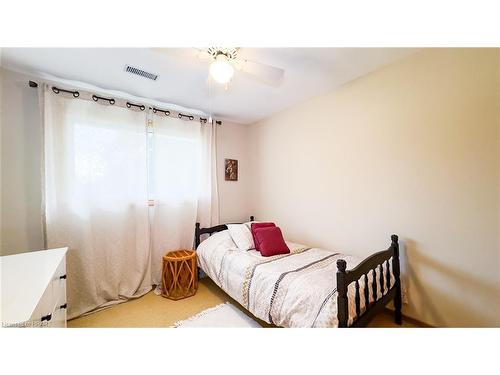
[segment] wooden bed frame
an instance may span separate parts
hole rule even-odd
[[[366,258],[354,268],[350,270],[345,269],[347,265],[345,260],[341,259],[337,260],[337,288],[338,294],[337,303],[339,327],[364,327],[371,321],[376,314],[384,310],[386,306],[390,301],[394,301],[394,318],[396,324],[401,325],[402,321],[401,306],[402,308],[399,253],[398,235],[391,235],[391,244],[388,249],[378,252]],[[361,315],[359,279],[364,278],[364,285],[368,285],[368,272],[373,271],[374,277],[378,277],[382,290],[383,296],[370,304]],[[213,233],[222,231],[228,228],[226,224],[223,224],[207,228],[200,228],[200,224],[196,222],[195,231],[195,248],[197,248],[201,242],[201,236],[205,234],[211,235]],[[355,283],[355,295],[356,317],[353,323],[348,326],[348,298],[347,293],[349,285]],[[390,277],[390,270],[389,263],[392,258],[392,272],[395,280],[393,285],[390,289],[386,291],[384,286],[389,285]],[[373,282],[371,286],[372,290],[372,295],[377,295],[377,283]],[[369,293],[368,288],[363,288],[364,300],[368,300]],[[386,266],[386,271],[384,274],[383,267],[384,262]],[[254,217],[250,216],[250,221],[254,221]]]

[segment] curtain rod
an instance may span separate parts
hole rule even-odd
[[[74,91],[62,89],[52,85],[52,90],[55,94],[59,94],[61,92],[71,94],[74,98],[78,98],[80,95],[79,91],[76,90]],[[114,105],[116,102],[114,98],[108,98],[100,96],[93,94],[92,98],[96,103],[100,100],[107,101],[110,105]],[[126,105],[127,108],[137,108],[142,111],[146,109],[145,105],[141,104],[135,104],[128,101],[127,100]],[[170,116],[171,112],[168,110],[164,110],[153,107],[148,105],[148,109],[152,109],[153,113],[161,112],[166,116]],[[184,114],[179,111],[177,117],[181,119],[187,119],[191,121],[195,120],[195,116],[188,114]],[[29,79],[29,87],[34,88],[38,88],[38,83]],[[201,123],[207,123],[208,119],[200,116],[199,118]],[[222,120],[215,120],[215,125],[222,125]]]

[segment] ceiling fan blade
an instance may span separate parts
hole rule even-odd
[[[257,77],[258,78],[269,82],[276,83],[280,82],[283,78],[284,74],[284,70],[280,68],[242,58],[238,58],[236,61],[236,67],[242,71]]]
[[[189,47],[187,48],[152,48],[153,51],[161,53],[172,57],[181,59],[186,60],[196,60],[197,59],[201,61],[211,58],[211,55],[207,51],[207,49],[201,48]]]

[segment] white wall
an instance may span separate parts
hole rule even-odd
[[[37,78],[1,68],[0,73],[2,94],[1,99],[1,177],[2,181],[1,198],[1,255],[37,250],[43,248],[41,212],[41,148],[42,142],[41,123],[36,90],[28,86],[28,80]],[[247,221],[250,214],[250,202],[246,199],[249,180],[248,151],[247,138],[248,126],[223,121],[223,125],[218,127],[218,169],[221,222]],[[239,160],[239,181],[224,181],[224,158],[230,158]]]
[[[2,91],[0,120],[1,124],[1,179],[2,183],[1,198],[1,255],[35,250],[43,248],[41,205],[41,125],[36,91],[28,86],[29,77],[0,68],[0,83]]]
[[[290,240],[364,256],[387,247],[391,233],[399,234],[403,244],[404,280],[408,289],[409,305],[404,306],[404,313],[427,323],[439,326],[500,326],[500,49],[437,49],[427,50],[354,81],[335,91],[315,98],[250,126],[252,175],[252,192],[254,213],[260,220],[276,220]]]

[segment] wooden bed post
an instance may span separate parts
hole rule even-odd
[[[197,222],[195,224],[195,246],[194,250],[196,251],[196,250],[200,244],[200,235],[201,237],[200,230],[200,224],[201,223]],[[200,280],[200,268],[201,267],[197,266],[197,279]]]
[[[392,261],[393,270],[393,274],[395,279],[395,287],[396,293],[394,297],[395,319],[395,324],[402,325],[402,311],[401,313],[402,305],[401,287],[400,274],[399,246],[398,239],[398,235],[391,235],[391,242],[392,240],[391,246],[393,247],[394,253]]]
[[[348,285],[346,283],[346,270],[347,264],[345,260],[339,259],[337,262],[337,284],[338,296],[337,300],[338,316],[338,327],[341,328],[347,327],[348,319],[348,304],[347,289]]]
[[[254,216],[250,216],[250,220],[251,222],[254,221]]]
[[[196,222],[195,227],[195,251],[197,248],[200,244],[200,223]]]

